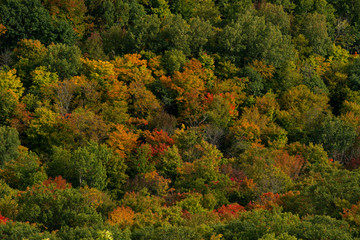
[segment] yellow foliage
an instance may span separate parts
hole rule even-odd
[[[82,58],[81,61],[84,67],[84,71],[86,76],[91,80],[96,80],[103,88],[107,90],[112,88],[113,84],[117,81],[117,73],[113,64],[107,61],[95,60],[86,59]]]
[[[314,69],[321,78],[327,70],[328,71],[329,71],[331,66],[331,63],[327,61],[326,60],[324,57],[320,56],[311,56],[309,57],[310,65],[315,68]]]
[[[141,82],[146,85],[152,83],[156,80],[155,79],[152,75],[152,71],[148,68],[148,64],[146,60],[141,59],[141,55],[139,54],[128,54],[121,58],[117,58],[113,61],[111,62],[115,65],[115,70],[119,77],[119,80],[121,80],[127,83],[133,82],[136,81]]]
[[[222,234],[217,234],[219,235],[213,234],[210,239],[211,240],[221,240],[223,236]]]
[[[264,79],[269,80],[273,78],[275,71],[275,67],[271,65],[266,65],[263,61],[255,60],[254,60],[250,66],[252,68],[256,71],[261,74]]]
[[[0,71],[0,90],[9,90],[15,93],[18,99],[19,98],[23,95],[24,89],[22,83],[20,79],[16,74],[16,69],[12,69],[8,71]]]

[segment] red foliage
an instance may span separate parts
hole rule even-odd
[[[149,131],[145,131],[144,133],[146,142],[151,145],[152,153],[153,156],[160,155],[171,146],[174,144],[174,140],[170,137],[169,137],[168,133],[162,130],[159,131],[156,129],[151,132]]]
[[[72,183],[67,183],[65,179],[60,176],[58,176],[54,179],[50,178],[44,181],[43,184],[44,185],[47,187],[49,187],[51,185],[55,185],[55,189],[70,189],[72,187],[71,184]]]
[[[183,210],[182,213],[182,217],[186,219],[190,219],[192,214],[188,211],[187,210]]]
[[[205,103],[207,104],[211,104],[214,100],[214,95],[211,93],[207,93],[205,96]]]
[[[226,206],[224,205],[216,210],[212,211],[215,213],[223,220],[231,220],[236,218],[240,212],[242,212],[246,211],[244,207],[236,203],[234,203]]]
[[[0,224],[6,224],[6,223],[9,219],[1,215],[1,212],[0,215]]]

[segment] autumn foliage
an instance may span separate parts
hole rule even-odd
[[[358,53],[360,41],[359,0],[258,1],[210,0],[0,0],[0,239],[94,239],[98,240],[165,239],[213,240],[230,239],[290,240],[301,239],[316,239],[347,240],[359,238],[360,214],[360,58]]]

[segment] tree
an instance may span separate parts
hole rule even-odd
[[[259,60],[264,59],[266,63],[274,66],[279,67],[294,57],[294,50],[290,40],[290,36],[282,34],[278,26],[274,26],[271,22],[266,22],[264,17],[259,17],[255,15],[254,11],[247,11],[246,13],[239,16],[236,21],[224,27],[224,30],[218,34],[218,45],[216,50],[223,53],[225,57],[234,61],[239,64],[243,65],[255,59]]]
[[[56,43],[60,42],[70,44],[75,40],[75,35],[70,25],[66,22],[59,20],[52,20],[47,10],[42,5],[40,0],[29,1],[13,0],[3,0],[0,5],[0,14],[2,17],[1,22],[7,29],[6,33],[0,37],[1,46],[11,47],[10,48],[14,47],[19,40],[24,39],[36,39],[47,45],[53,42]]]
[[[27,221],[41,225],[43,229],[54,230],[59,230],[61,227],[66,226],[76,228],[91,225],[95,226],[101,223],[102,220],[100,215],[90,206],[90,201],[79,190],[71,188],[68,184],[64,187],[59,186],[53,183],[48,184],[42,183],[34,186],[21,193],[17,198],[18,202],[20,206],[16,221]]]
[[[41,229],[29,223],[26,223],[9,221],[5,224],[0,224],[0,232],[3,234],[1,235],[4,240],[17,239],[43,239],[56,240],[58,239],[55,235],[50,233],[46,231],[41,231]]]
[[[355,140],[356,134],[355,128],[343,121],[335,117],[327,117],[321,124],[318,128],[316,128],[313,134],[313,142],[315,143],[322,144],[324,148],[328,153],[329,157],[330,157],[343,162],[345,156],[345,152],[352,146]]]
[[[40,165],[40,160],[36,154],[30,151],[26,148],[21,146],[18,151],[19,153],[19,157],[10,160],[5,163],[2,169],[0,169],[0,178],[4,179],[11,187],[16,189],[25,190],[29,186],[40,183],[48,178],[44,170]]]
[[[161,47],[161,43],[158,38],[159,33],[161,26],[161,22],[160,18],[156,15],[146,15],[134,20],[134,24],[131,25],[126,37],[127,43],[128,41],[129,47],[127,47],[127,52],[132,51],[150,50],[154,52],[158,52]]]
[[[66,120],[70,126],[74,138],[76,142],[76,145],[80,146],[84,146],[90,141],[101,143],[105,142],[107,138],[107,134],[109,130],[109,126],[105,123],[101,116],[96,114],[90,110],[86,110],[81,108],[77,108],[70,114]],[[73,148],[75,144],[74,142]]]
[[[57,19],[61,21],[67,22],[67,23],[72,25],[72,27],[79,38],[82,37],[86,29],[86,16],[85,14],[87,10],[85,5],[84,0],[69,0],[65,1],[53,0],[43,0],[43,3],[49,12],[53,19]]]
[[[265,16],[265,18],[267,22],[271,22],[273,25],[278,26],[282,34],[289,34],[291,29],[290,18],[290,17],[284,10],[284,5],[277,5],[269,3],[265,3],[267,4],[261,4],[260,8],[257,13],[261,16]]]
[[[209,43],[213,38],[215,35],[215,33],[210,22],[208,21],[203,20],[202,18],[196,17],[197,18],[193,18],[189,21],[190,29],[190,34],[189,32],[190,38],[189,43],[192,55],[193,54],[198,55],[203,51],[204,51],[209,44]]]
[[[134,133],[133,133],[127,128],[124,125],[118,124],[115,127],[115,131],[109,134],[109,144],[115,153],[124,158],[128,157],[132,150],[133,151],[137,146],[138,134]]]
[[[253,2],[249,0],[240,1],[232,0],[215,0],[216,4],[218,7],[223,19],[222,23],[224,26],[234,20],[240,15],[243,14],[253,6]]]
[[[90,142],[85,146],[72,151],[61,148],[54,148],[54,153],[52,157],[52,161],[48,164],[49,167],[48,172],[50,176],[56,176],[61,175],[63,176],[76,187],[82,187],[87,185],[98,189],[103,190],[106,186],[107,181],[106,166],[113,156],[111,150],[104,145],[100,145],[94,142]]]
[[[331,40],[328,34],[328,30],[327,25],[326,18],[324,15],[317,13],[309,13],[302,16],[299,21],[301,26],[299,33],[303,34],[309,42],[309,46],[312,48],[313,52],[322,56],[327,56],[328,52],[331,47]]]
[[[58,44],[48,46],[48,51],[46,56],[42,65],[46,66],[51,72],[56,72],[59,76],[60,79],[69,78],[78,74],[79,69],[81,65],[80,59],[81,53],[80,49],[76,45],[72,46],[60,43]]]
[[[14,69],[12,69],[7,71],[5,70],[0,70],[0,90],[12,92],[17,98],[18,99],[21,97],[24,91],[24,89],[22,83],[20,79],[16,74],[16,70]]]
[[[30,87],[29,77],[30,73],[35,70],[35,68],[40,66],[47,52],[47,47],[38,40],[26,39],[22,39],[17,44],[17,46],[14,50],[14,54],[16,58],[17,62],[15,66],[19,75],[22,79],[22,81],[26,87]]]
[[[3,127],[0,127],[0,166],[3,166],[5,163],[15,159],[19,157],[18,147],[20,146],[19,134],[18,133],[16,129],[9,127],[5,126],[1,126]]]
[[[178,50],[171,50],[169,51],[165,51],[164,55],[162,58],[163,65],[168,75],[172,75],[175,71],[180,71],[182,67],[186,61],[186,57],[182,51]]]
[[[189,25],[186,22],[180,15],[171,15],[161,21],[159,36],[160,51],[171,50],[180,50],[186,55],[190,55],[190,37],[189,33],[190,29]]]
[[[300,141],[305,142],[309,141],[309,136],[312,130],[316,129],[324,118],[329,112],[328,97],[323,94],[316,94],[311,92],[309,88],[303,85],[301,85],[296,87],[285,92],[283,96],[279,102],[283,110],[278,113],[277,122],[288,132],[289,142]]]

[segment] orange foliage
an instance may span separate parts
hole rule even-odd
[[[249,122],[247,119],[243,119],[236,122],[233,127],[230,128],[230,130],[233,134],[236,139],[238,140],[242,140],[254,142],[260,139],[260,127],[253,122]]]
[[[17,58],[27,58],[31,60],[35,60],[36,61],[42,58],[47,51],[47,48],[38,40],[27,39],[23,39],[19,41],[17,48],[14,49],[14,52]]]
[[[44,186],[49,187],[50,185],[54,185],[55,187],[55,189],[70,189],[72,187],[71,184],[72,183],[67,183],[65,179],[60,176],[58,176],[54,178],[55,179],[50,178],[44,181],[43,184]]]
[[[110,213],[109,212],[108,218],[108,222],[112,225],[116,225],[121,227],[124,228],[128,226],[131,226],[134,222],[134,218],[135,214],[133,210],[129,207],[127,207],[119,206]]]
[[[126,100],[129,98],[128,89],[127,87],[123,82],[115,81],[112,86],[107,93],[109,100],[118,100],[118,101],[122,100]]]
[[[277,167],[278,167],[289,176],[293,179],[296,179],[299,175],[303,167],[304,163],[304,159],[302,156],[298,155],[294,156],[290,156],[287,152],[281,152],[276,156],[275,161],[275,163]]]
[[[161,56],[157,56],[155,57],[150,59],[148,63],[148,66],[149,68],[153,73],[155,77],[160,77],[164,75],[165,75],[165,71],[163,69],[161,65]]]
[[[248,179],[245,175],[245,178],[244,179],[240,181],[240,185],[244,188],[249,189],[255,189],[256,185],[256,183],[254,183],[253,179]]]
[[[109,134],[109,140],[108,142],[109,144],[117,154],[124,158],[128,156],[128,154],[137,147],[137,143],[138,135],[133,133],[123,125],[122,124],[118,124],[116,125],[115,126],[115,131]]]
[[[136,126],[147,126],[149,124],[148,121],[142,118],[129,118],[127,122],[128,124]]]
[[[202,65],[198,60],[192,59],[184,65],[182,72],[176,71],[172,79],[169,77],[163,77],[160,79],[165,86],[178,92],[180,98],[178,100],[182,100],[182,95],[195,89],[199,92],[205,92],[205,81],[208,77],[206,72]]]
[[[360,226],[360,203],[359,201],[356,205],[352,205],[350,209],[343,209],[343,214],[341,214],[344,219],[355,223],[355,225]]]
[[[7,29],[6,28],[4,25],[0,24],[0,36],[6,33]]]

